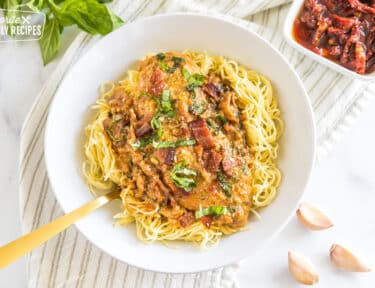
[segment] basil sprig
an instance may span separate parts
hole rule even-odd
[[[31,11],[45,13],[46,19],[43,35],[39,42],[44,65],[48,64],[56,56],[60,46],[60,37],[65,27],[75,25],[82,30],[92,35],[106,35],[123,24],[123,20],[112,12],[108,7],[102,3],[111,1],[105,0],[10,0],[4,1],[0,0],[0,8],[9,9],[13,15],[19,15],[20,10],[30,9]]]

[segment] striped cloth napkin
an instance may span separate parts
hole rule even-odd
[[[351,79],[336,73],[291,49],[283,40],[281,30],[289,5],[283,5],[289,0],[221,0],[194,0],[190,1],[172,0],[141,0],[137,1],[123,0],[114,3],[113,7],[128,23],[138,18],[161,13],[183,11],[218,14],[222,17],[251,29],[270,41],[278,50],[286,56],[302,78],[312,102],[316,118],[318,138],[318,152],[319,158],[327,153],[329,147],[348,126],[358,113],[368,97],[374,94],[375,85]],[[237,264],[207,272],[192,274],[165,274],[146,271],[129,266],[110,257],[91,244],[79,233],[75,227],[71,227],[30,254],[27,259],[28,277],[28,284],[30,288],[61,287],[184,287],[237,287],[235,275]],[[61,81],[72,66],[86,50],[97,42],[98,38],[81,33],[76,38],[43,88],[36,100],[25,122],[21,137],[21,173],[20,177],[21,197],[21,216],[24,234],[62,215],[61,210],[53,195],[45,169],[43,143],[44,129],[50,103]]]

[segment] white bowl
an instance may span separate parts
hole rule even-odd
[[[83,56],[74,66],[61,84],[55,96],[49,115],[45,137],[45,157],[50,181],[58,201],[65,213],[93,199],[92,198],[81,172],[83,158],[83,128],[87,124],[90,108],[97,99],[99,85],[108,80],[119,79],[128,68],[149,53],[158,51],[194,49],[222,55],[235,59],[247,66],[266,75],[272,82],[277,94],[285,123],[285,132],[281,140],[279,166],[283,174],[283,179],[276,199],[270,206],[260,212],[262,220],[251,219],[251,230],[235,234],[222,240],[217,247],[203,252],[190,244],[181,244],[178,249],[172,249],[157,243],[146,245],[138,240],[133,229],[113,226],[113,216],[119,207],[115,205],[98,210],[76,224],[77,228],[95,245],[114,257],[129,264],[149,270],[174,273],[203,271],[230,264],[258,251],[286,225],[302,196],[312,168],[315,154],[315,133],[312,109],[308,97],[298,76],[282,55],[256,34],[230,22],[213,17],[188,14],[174,14],[150,17],[126,25],[102,39]]]
[[[296,19],[304,4],[305,0],[294,0],[291,5],[284,23],[283,32],[285,38],[289,45],[296,49],[300,52],[308,56],[324,65],[325,65],[334,70],[344,75],[354,78],[365,80],[371,80],[375,79],[375,72],[370,73],[362,75],[348,69],[324,57],[313,52],[297,42],[293,35],[293,24],[295,19]]]

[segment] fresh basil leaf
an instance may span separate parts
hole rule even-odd
[[[108,3],[112,2],[112,0],[98,0],[99,3]]]
[[[110,10],[107,8],[111,18],[112,22],[112,26],[113,30],[115,30],[120,27],[124,24],[124,22],[120,17],[115,14]],[[108,2],[112,1],[113,0],[109,0]]]
[[[195,214],[195,218],[198,219],[204,216],[211,215],[215,215],[217,216],[226,214],[228,210],[227,209],[225,206],[212,206],[196,211]]]
[[[8,10],[20,10],[18,6],[22,3],[22,0],[2,0],[0,3],[1,8]],[[8,12],[10,11],[6,11]]]
[[[164,148],[173,148],[183,146],[192,146],[196,144],[196,140],[194,139],[188,139],[186,140],[181,140],[175,141],[155,142],[154,140],[153,145],[153,146],[155,149]]]
[[[46,18],[43,35],[39,42],[40,47],[42,55],[44,65],[48,64],[56,55],[60,46],[60,25],[57,19],[56,18],[50,19]]]
[[[56,10],[58,18],[66,25],[73,23],[77,25],[81,29],[93,35],[98,34],[105,35],[113,30],[113,26],[111,16],[106,6],[100,3],[95,0],[66,0],[61,5],[60,9]]]
[[[187,166],[186,162],[181,162],[177,164],[176,164],[172,170],[171,175],[171,179],[175,184],[176,186],[185,190],[186,191],[191,191],[195,186],[196,188],[196,183],[193,177],[198,175],[196,170],[189,169],[185,167]]]

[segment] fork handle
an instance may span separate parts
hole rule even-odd
[[[105,195],[98,197],[90,202],[64,215],[49,223],[44,225],[37,229],[5,245],[0,248],[0,270],[14,261],[36,248],[61,232],[88,214],[101,207],[114,199],[112,192]]]

